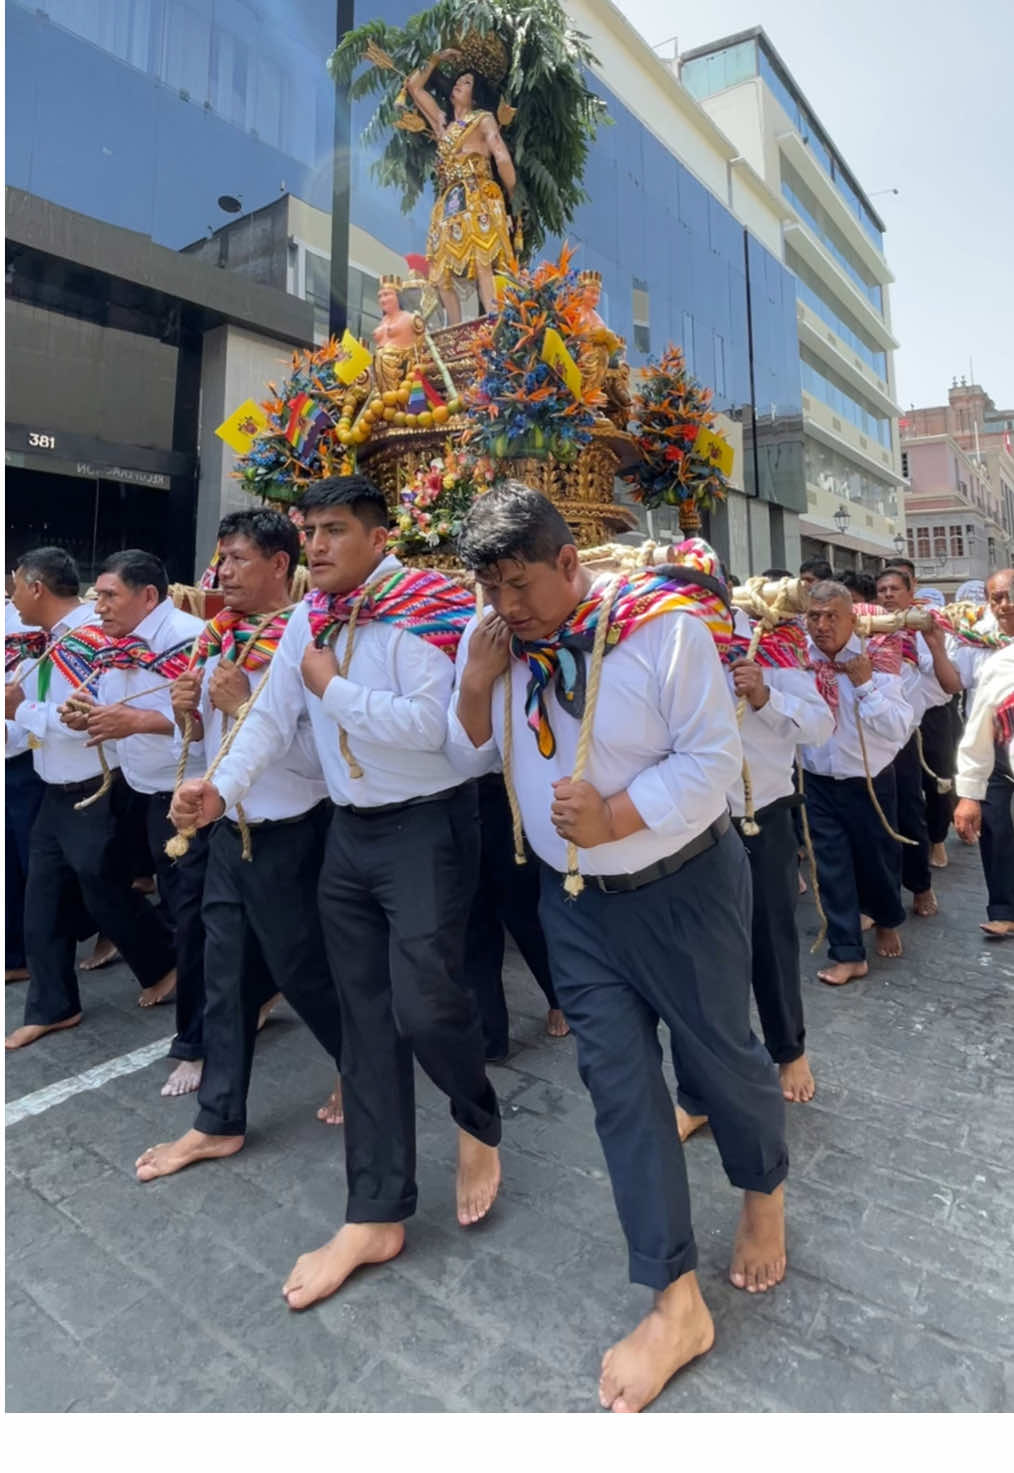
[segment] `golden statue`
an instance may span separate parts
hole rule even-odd
[[[463,54],[452,47],[437,53],[407,78],[404,88],[432,129],[437,145],[437,198],[431,216],[426,253],[432,282],[439,292],[450,325],[461,322],[461,303],[457,285],[475,279],[483,312],[497,312],[494,272],[518,270],[511,239],[513,224],[507,208],[517,183],[516,170],[494,114],[481,106],[486,81],[474,70],[460,70],[449,93],[453,116],[450,121],[427,85],[439,63],[461,63]]]
[[[400,293],[405,284],[396,276],[385,275],[380,278],[377,297],[382,316],[381,321],[373,332],[375,385],[378,392],[398,389],[410,368],[420,359],[424,345],[425,327],[422,316],[401,306]]]
[[[606,401],[602,411],[622,430],[628,422],[631,399],[629,388],[629,367],[624,358],[625,342],[607,326],[597,310],[601,296],[601,274],[593,269],[579,272],[578,280],[582,293],[582,345],[579,357],[579,367],[585,384],[603,391]]]

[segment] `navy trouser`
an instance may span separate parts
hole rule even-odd
[[[915,894],[919,894],[931,889],[932,879],[929,861],[930,843],[926,802],[923,787],[924,774],[919,759],[916,733],[907,742],[893,760],[895,776],[897,811],[896,831],[915,842],[901,846],[902,886]]]
[[[323,803],[297,820],[259,824],[252,829],[252,862],[242,860],[242,840],[236,825],[224,819],[211,830],[202,914],[206,938],[205,966],[207,997],[203,1023],[204,1067],[198,1097],[200,1107],[195,1128],[212,1136],[246,1133],[246,1103],[253,1060],[258,1012],[267,998],[280,990],[340,1069],[341,1031],[338,998],[325,956],[315,892],[321,867],[329,806]]]
[[[798,895],[797,843],[794,822],[794,806],[767,806],[755,815],[761,832],[754,836],[740,834],[749,858],[752,882],[752,984],[766,1046],[775,1064],[787,1064],[801,1057],[805,1050],[805,1040],[796,910]]]
[[[956,749],[961,735],[961,720],[959,710],[959,696],[955,695],[946,705],[934,707],[927,710],[921,724],[924,754],[928,765],[939,779],[954,779],[956,760]],[[923,772],[922,782],[925,799],[929,841],[931,845],[944,843],[951,825],[956,799],[953,789],[945,793],[940,793],[936,779]]]
[[[821,899],[828,923],[828,953],[835,962],[860,962],[866,959],[860,917],[865,912],[879,927],[896,928],[906,920],[901,895],[901,846],[887,834],[871,801],[864,778],[834,779],[804,771],[806,809],[817,863]],[[873,779],[873,787],[888,821],[898,833],[894,766],[890,764]]]
[[[478,782],[481,847],[479,880],[469,917],[466,941],[466,976],[477,998],[482,1023],[487,1059],[504,1058],[509,1049],[509,1018],[502,977],[506,927],[551,1008],[559,1007],[551,976],[548,952],[539,917],[539,863],[526,845],[527,863],[519,866],[515,861],[511,816],[503,779],[499,774],[487,774]]]
[[[25,937],[25,893],[27,878],[30,834],[44,793],[44,784],[35,772],[32,753],[27,751],[5,761],[5,840],[6,844],[5,873],[5,970],[22,969],[26,966]]]
[[[150,853],[162,908],[173,931],[176,951],[176,1034],[168,1052],[169,1057],[184,1060],[198,1060],[204,1057],[202,1030],[205,1003],[204,938],[201,910],[210,835],[210,829],[201,829],[191,839],[186,855],[175,861],[165,854],[165,842],[177,832],[169,818],[172,792],[148,795],[145,819]]]
[[[465,931],[480,858],[475,784],[469,783],[431,801],[375,810],[336,807],[330,827],[318,887],[320,914],[329,966],[338,991],[342,1026],[342,1076],[348,1194],[345,1218],[352,1222],[400,1221],[412,1215],[416,1208],[414,1057],[448,1098],[454,1121],[488,1146],[500,1142],[501,1122],[496,1093],[486,1076],[481,1025],[475,998],[465,981],[464,953]]]
[[[996,921],[1014,921],[1014,820],[1012,816],[1012,801],[1014,785],[1004,749],[998,746],[996,762],[981,808],[980,854],[987,886],[988,903],[987,910],[988,919]]]
[[[697,1265],[687,1177],[670,1095],[661,1069],[660,1020],[668,1026],[681,1103],[694,1113],[708,1113],[728,1179],[739,1188],[771,1193],[788,1174],[784,1102],[772,1059],[750,1029],[750,871],[743,845],[730,828],[717,843],[674,874],[629,893],[603,893],[590,879],[575,901],[565,897],[561,875],[543,866],[541,912],[559,999],[576,1038],[579,1071],[595,1105],[596,1124],[628,1248],[630,1279],[660,1292]]]

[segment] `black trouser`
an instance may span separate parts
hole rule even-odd
[[[958,707],[959,696],[955,695],[947,704],[927,709],[921,724],[924,756],[927,764],[939,779],[953,779],[955,771],[956,751],[961,732],[961,720]],[[945,842],[952,821],[956,798],[953,788],[944,794],[940,792],[936,780],[923,771],[922,782],[926,805],[928,835],[931,846]]]
[[[22,969],[26,966],[25,937],[25,890],[27,878],[30,835],[44,793],[44,784],[35,772],[32,753],[28,751],[5,761],[5,840],[6,844],[5,905],[5,970]]]
[[[82,902],[102,934],[111,939],[143,987],[155,984],[173,967],[173,945],[167,926],[140,895],[132,889],[117,822],[129,795],[125,781],[116,773],[110,791],[85,811],[75,811],[74,804],[95,791],[94,780],[67,789],[47,784],[32,834],[26,900],[26,942],[31,977],[25,1011],[25,1024],[43,1024],[61,1021],[81,1011],[75,960]]]
[[[804,775],[807,813],[816,858],[822,904],[827,917],[829,957],[836,962],[859,962],[865,960],[860,914],[865,912],[880,927],[895,928],[904,923],[905,913],[901,898],[901,846],[887,834],[871,801],[864,778],[835,779],[806,771]],[[873,780],[874,790],[890,825],[898,832],[894,765],[890,763]]]
[[[919,760],[917,738],[914,732],[907,743],[897,754],[892,763],[895,774],[897,813],[896,831],[916,843],[901,845],[901,873],[903,887],[918,895],[932,888],[932,879],[929,861],[929,838],[926,804],[923,789],[923,771]]]
[[[784,804],[761,809],[756,815],[760,833],[741,836],[749,858],[752,881],[752,985],[767,1048],[776,1064],[787,1064],[801,1057],[806,1049],[796,917],[798,861],[793,807]]]
[[[201,910],[210,830],[200,829],[191,839],[186,855],[174,861],[165,852],[165,843],[177,833],[168,816],[173,793],[163,792],[148,796],[145,817],[149,848],[161,900],[174,935],[176,952],[176,1034],[169,1050],[169,1057],[184,1060],[196,1060],[203,1057],[202,1027],[205,1003],[204,938]]]
[[[672,875],[629,893],[603,893],[590,880],[574,902],[564,896],[562,875],[543,867],[541,911],[559,999],[577,1040],[578,1068],[595,1105],[596,1123],[628,1249],[631,1280],[661,1291],[697,1265],[686,1172],[671,1100],[661,1069],[660,1019],[668,1025],[681,1102],[690,1112],[708,1114],[729,1180],[739,1188],[771,1193],[788,1173],[784,1102],[772,1060],[749,1028],[750,870],[740,839],[729,831],[713,846]]]
[[[316,893],[330,806],[324,803],[295,821],[259,823],[252,828],[252,862],[242,860],[242,841],[237,826],[225,819],[212,829],[202,912],[206,937],[207,1000],[204,1015],[204,1067],[198,1098],[200,1108],[195,1124],[197,1130],[214,1135],[243,1135],[246,1131],[246,1106],[260,1006],[275,992],[281,991],[340,1069],[341,1027],[337,993],[325,958]]]
[[[502,775],[490,773],[478,781],[481,852],[478,884],[469,915],[466,943],[466,976],[479,1004],[487,1059],[503,1058],[509,1049],[509,1018],[502,977],[505,948],[504,928],[510,932],[524,960],[546,998],[549,1008],[559,1007],[550,972],[548,952],[538,915],[539,893],[539,865],[526,844],[527,864],[515,863],[511,814]]]
[[[987,916],[992,921],[1014,921],[1014,820],[1012,816],[1012,800],[1014,784],[1004,748],[998,745],[995,766],[988,783],[986,795],[981,805],[980,852],[988,893]]]
[[[474,783],[432,801],[377,811],[337,808],[330,826],[318,893],[327,957],[340,1000],[343,1044],[342,1068],[349,1222],[401,1221],[416,1210],[413,1053],[430,1078],[450,1099],[452,1116],[461,1128],[490,1146],[499,1142],[501,1123],[496,1095],[485,1074],[482,1031],[475,999],[463,976],[465,930],[479,863],[478,815]]]

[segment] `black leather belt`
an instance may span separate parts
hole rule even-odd
[[[605,893],[628,893],[678,872],[686,863],[714,846],[729,829],[731,824],[730,814],[726,811],[698,836],[678,851],[632,874],[597,875],[585,876],[586,884],[593,885]]]
[[[792,809],[802,806],[804,798],[797,790],[775,800],[756,811],[754,816],[758,823],[762,823],[765,816],[783,809]],[[746,815],[732,818],[733,826],[739,831]]]
[[[99,772],[88,779],[69,783],[47,783],[48,786],[69,795],[73,795],[89,791],[94,792],[101,783],[103,774]],[[120,770],[115,768],[112,773],[112,782],[122,780]]]
[[[299,823],[311,817],[327,804],[329,800],[323,799],[300,814],[274,819],[252,820],[246,821],[246,828],[251,829],[265,827],[275,828]],[[239,823],[231,819],[223,819],[237,834],[241,832]]]
[[[453,797],[472,786],[472,782],[467,782],[441,791],[408,799],[401,802],[364,807],[359,807],[352,805],[336,805],[338,812],[352,814],[358,817],[370,817],[393,813],[412,807],[436,802]]]

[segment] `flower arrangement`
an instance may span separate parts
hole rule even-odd
[[[388,541],[388,549],[399,557],[430,553],[457,537],[463,520],[475,497],[492,484],[496,473],[489,460],[470,458],[457,452],[448,444],[443,456],[434,458],[427,467],[418,470],[409,486],[402,490],[394,527]]]
[[[650,510],[664,503],[689,508],[709,508],[725,498],[729,485],[717,462],[723,443],[713,434],[717,416],[711,408],[712,391],[701,386],[687,368],[681,348],[670,346],[658,362],[651,361],[633,398],[631,414],[640,461],[623,475],[633,488],[633,496]]]
[[[604,400],[600,391],[587,387],[575,371],[568,386],[563,369],[551,365],[547,331],[555,331],[575,370],[581,352],[585,294],[570,266],[572,252],[564,247],[558,262],[543,262],[533,271],[521,270],[516,279],[500,278],[500,315],[486,324],[476,344],[481,376],[468,401],[470,424],[465,433],[466,443],[497,459],[548,455],[567,461],[589,440],[596,409]]]

